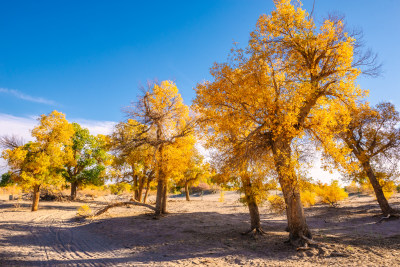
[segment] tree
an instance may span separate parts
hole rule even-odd
[[[7,161],[14,180],[23,187],[33,189],[33,194],[32,211],[37,211],[40,194],[40,189],[42,185],[58,184],[64,181],[62,174],[62,170],[65,163],[72,160],[73,154],[70,148],[71,142],[71,138],[74,134],[74,130],[71,124],[65,119],[65,115],[56,111],[54,111],[48,115],[42,115],[39,119],[39,125],[32,130],[32,136],[35,138],[35,142],[28,142],[27,144],[3,151],[2,157]]]
[[[190,201],[190,194],[189,187],[194,185],[200,181],[204,177],[210,175],[209,164],[204,162],[204,156],[201,155],[196,148],[193,147],[192,151],[190,151],[190,155],[186,156],[186,159],[189,161],[185,165],[185,169],[182,174],[178,179],[177,183],[182,185],[185,189],[185,196],[187,201]]]
[[[159,84],[149,84],[148,90],[139,98],[138,102],[134,103],[132,107],[125,110],[130,117],[139,123],[133,127],[139,127],[140,129],[136,131],[136,136],[132,138],[126,145],[119,147],[123,150],[128,150],[132,147],[139,147],[145,145],[153,147],[155,155],[157,184],[156,211],[155,213],[156,217],[166,213],[167,189],[168,183],[167,176],[165,172],[165,150],[180,139],[192,133],[193,123],[189,115],[189,108],[184,104],[176,86],[172,81],[163,81]]]
[[[106,164],[109,158],[107,153],[105,137],[100,135],[96,137],[90,134],[89,130],[81,127],[78,123],[72,123],[74,134],[72,137],[72,144],[69,148],[73,152],[73,157],[70,161],[66,163],[63,174],[67,181],[71,183],[71,199],[75,201],[78,186],[85,184],[102,185],[104,182],[102,174],[106,168]]]
[[[133,186],[134,192],[134,199],[140,202],[142,201],[143,189],[146,188],[145,194],[143,198],[143,202],[146,202],[147,197],[151,183],[154,179],[155,168],[154,159],[154,147],[144,144],[138,147],[129,145],[132,139],[136,138],[136,136],[145,130],[144,126],[140,126],[138,122],[128,118],[127,122],[121,122],[117,124],[111,138],[114,151],[113,167],[116,171],[116,175],[118,182],[128,182]],[[119,150],[122,146],[124,150]]]
[[[355,106],[357,101],[366,93],[356,85],[356,78],[361,72],[359,68],[362,64],[367,64],[368,55],[361,56],[355,46],[355,39],[345,32],[342,20],[332,18],[326,19],[318,29],[313,19],[302,9],[291,4],[290,0],[275,0],[276,10],[270,15],[263,15],[258,19],[256,30],[252,32],[248,47],[244,50],[235,49],[228,63],[215,64],[211,71],[213,81],[200,84],[196,88],[197,96],[194,102],[194,110],[201,114],[204,133],[208,139],[208,143],[217,149],[227,136],[236,135],[239,141],[236,146],[246,159],[255,159],[267,154],[272,156],[274,168],[282,189],[287,208],[287,214],[290,242],[294,245],[299,246],[309,243],[312,237],[307,225],[300,196],[299,183],[296,171],[299,167],[298,161],[293,149],[297,141],[306,138],[313,139],[316,133],[323,132],[325,140],[334,140],[334,133],[327,131],[326,123],[342,125],[343,129],[350,120],[347,108]],[[348,150],[331,145],[329,153],[335,154],[336,158],[344,158]],[[315,122],[316,117],[325,119],[324,124]],[[336,119],[337,113],[343,113],[341,122]]]
[[[352,111],[351,115],[352,119],[347,131],[338,135],[341,140],[351,149],[353,155],[359,166],[358,170],[350,175],[360,178],[367,177],[374,190],[377,200],[384,216],[393,215],[397,212],[389,205],[382,189],[384,184],[398,177],[398,166],[400,151],[400,132],[398,125],[400,121],[400,117],[393,104],[385,102],[379,104],[374,108],[370,108],[366,105],[361,105]]]

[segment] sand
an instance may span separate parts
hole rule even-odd
[[[159,220],[154,220],[151,211],[144,207],[135,206],[115,208],[92,220],[79,220],[76,216],[78,206],[88,204],[94,211],[115,200],[110,196],[84,202],[41,202],[38,212],[30,212],[29,207],[30,203],[22,201],[8,201],[8,196],[0,196],[0,266],[195,266],[348,266],[400,266],[400,220],[387,221],[377,224],[380,218],[378,206],[372,197],[355,195],[351,196],[337,208],[331,208],[322,204],[306,209],[307,221],[319,246],[306,251],[299,251],[284,242],[288,237],[285,215],[278,215],[269,211],[268,207],[261,207],[262,225],[267,235],[256,238],[239,234],[249,229],[249,217],[247,208],[238,201],[239,195],[235,192],[227,192],[223,203],[218,201],[219,194],[193,197],[191,202],[185,201],[183,197],[170,197],[168,204],[169,214]],[[389,200],[395,208],[400,208],[400,195]]]

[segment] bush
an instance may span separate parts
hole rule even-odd
[[[316,191],[317,195],[321,198],[321,201],[335,207],[336,206],[338,205],[338,201],[340,201],[348,197],[348,195],[343,188],[340,187],[337,180],[333,180],[330,185],[324,184],[320,184],[317,189]]]
[[[77,216],[87,217],[92,215],[93,213],[91,209],[88,205],[83,205],[79,207],[77,211]]]
[[[274,213],[283,214],[286,209],[286,205],[284,200],[283,197],[276,195],[270,195],[272,196],[268,196],[267,201],[269,202],[271,211],[276,212]]]
[[[314,192],[309,190],[305,190],[301,192],[301,201],[304,207],[309,207],[315,205],[316,201],[316,196],[318,195]]]
[[[125,193],[127,193],[131,191],[131,185],[127,183],[123,182],[115,184],[111,184],[110,183],[109,188],[112,194],[119,195]]]
[[[220,196],[218,200],[220,202],[224,202],[225,198],[224,197],[224,191],[221,190],[220,192]]]

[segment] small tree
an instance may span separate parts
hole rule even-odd
[[[127,114],[133,119],[137,121],[137,125],[131,126],[139,129],[134,131],[137,133],[124,145],[119,148],[125,151],[129,150],[133,147],[150,146],[154,149],[155,157],[157,184],[156,211],[154,215],[158,216],[166,213],[166,209],[168,186],[168,178],[165,171],[165,150],[179,139],[191,134],[193,127],[193,123],[189,115],[189,108],[184,104],[176,86],[172,81],[164,81],[159,84],[150,84],[147,91],[143,95],[139,97],[139,100],[126,110]]]
[[[351,152],[353,162],[358,167],[351,172],[347,172],[347,175],[354,179],[361,181],[367,178],[372,187],[382,212],[385,216],[394,214],[397,212],[390,207],[382,187],[389,182],[395,180],[399,175],[398,170],[398,166],[400,151],[400,129],[397,127],[400,121],[400,117],[393,104],[387,102],[378,104],[375,108],[371,108],[366,105],[360,105],[356,108],[350,110],[352,118],[347,130],[337,135],[338,140],[343,142],[349,148]]]
[[[338,206],[338,202],[348,197],[348,195],[343,188],[340,187],[337,180],[333,180],[330,185],[325,184],[321,184],[317,187],[316,191],[317,195],[321,198],[322,202],[326,203],[334,207]]]
[[[62,170],[65,163],[72,160],[73,154],[70,148],[72,144],[71,139],[74,133],[72,125],[65,119],[65,115],[56,111],[54,111],[48,115],[42,115],[39,119],[39,125],[32,130],[32,135],[36,140],[33,142],[28,142],[27,144],[3,151],[2,157],[7,161],[13,178],[17,183],[26,188],[33,189],[33,194],[32,211],[37,211],[40,194],[40,189],[42,185],[58,184],[63,182]]]
[[[71,183],[71,199],[75,201],[78,186],[86,184],[100,185],[104,184],[104,177],[102,174],[106,168],[106,164],[110,157],[107,153],[105,137],[100,135],[96,137],[90,134],[89,130],[81,127],[78,123],[72,123],[74,130],[74,134],[72,137],[72,145],[68,148],[72,150],[73,156],[72,160],[66,163],[65,165],[63,174],[67,181]]]

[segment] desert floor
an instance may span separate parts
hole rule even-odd
[[[94,211],[111,202],[111,196],[103,197],[87,202],[41,202],[39,211],[30,213],[29,202],[8,201],[4,195],[0,199],[0,266],[190,266],[194,265],[211,266],[356,266],[400,266],[400,220],[387,221],[377,224],[380,218],[378,206],[372,197],[360,195],[352,195],[337,208],[332,208],[326,205],[319,205],[305,209],[309,226],[312,230],[315,239],[321,245],[307,251],[299,251],[284,242],[288,237],[285,215],[277,215],[269,211],[267,207],[261,207],[262,225],[267,234],[256,239],[239,234],[249,228],[249,217],[247,208],[238,201],[239,195],[235,192],[227,192],[223,203],[218,201],[219,194],[193,197],[191,202],[185,201],[183,197],[170,197],[168,204],[169,214],[159,220],[154,220],[151,212],[148,208],[134,206],[115,208],[92,220],[80,220],[76,218],[77,208],[86,203]],[[389,200],[395,208],[400,208],[400,196],[398,195]]]

